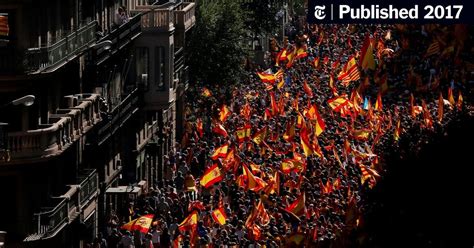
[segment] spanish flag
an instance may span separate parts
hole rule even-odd
[[[369,139],[370,134],[370,130],[366,129],[358,129],[360,130],[355,130],[353,131],[353,135],[354,139],[364,141]]]
[[[450,88],[452,87],[448,88],[448,100],[453,107],[455,104],[455,102],[452,88]]]
[[[252,172],[248,169],[246,165],[243,165],[243,175],[247,180],[247,189],[250,190],[257,192],[261,190],[268,185],[260,178],[255,176],[254,176]]]
[[[152,223],[154,215],[152,214],[147,214],[149,215],[145,215],[133,220],[125,224],[121,227],[121,229],[131,231],[139,231],[145,234],[149,232],[148,231]]]
[[[225,158],[227,156],[228,148],[228,144],[224,144],[215,150],[213,154],[211,155],[211,159],[213,160],[217,160],[219,158]]]
[[[458,99],[457,104],[456,104],[459,111],[460,111],[462,110],[463,98],[460,90],[459,92]]]
[[[301,145],[305,155],[307,157],[315,153],[314,152],[314,151],[310,144],[308,140],[302,137],[301,138]]]
[[[307,80],[304,80],[303,84],[303,88],[306,94],[310,97],[314,96],[313,95],[312,89],[310,87],[307,82]]]
[[[198,214],[196,210],[194,210],[190,215],[183,220],[183,221],[178,227],[181,232],[189,231],[193,231],[197,226],[198,222]]]
[[[251,110],[250,105],[249,103],[246,103],[241,110],[240,114],[246,119],[250,119]]]
[[[369,34],[367,34],[361,50],[360,56],[361,60],[360,61],[360,65],[363,70],[371,69],[374,70],[375,68],[375,62],[373,52],[373,46],[369,36]]]
[[[222,122],[226,122],[224,121],[229,117],[231,113],[228,108],[225,104],[223,104],[220,110],[219,116],[219,120]]]
[[[228,134],[224,127],[220,124],[215,124],[214,129],[213,127],[213,132],[220,135],[224,137],[228,137]]]
[[[283,139],[287,141],[293,141],[295,134],[295,124],[294,120],[290,120],[292,121],[288,121],[287,124],[285,133],[283,135]]]
[[[302,46],[304,47],[299,47],[301,48],[297,49],[295,59],[299,59],[302,58],[307,57],[307,54],[306,47]]]
[[[319,57],[316,57],[313,62],[314,67],[317,68],[318,68],[320,59]]]
[[[196,122],[196,129],[199,134],[199,135],[202,139],[203,135],[203,124],[201,118],[198,118]]]
[[[236,130],[236,134],[238,142],[242,142],[250,138],[251,136],[251,128],[250,124],[245,124],[244,127],[239,128]]]
[[[315,132],[316,136],[319,136],[325,129],[325,123],[321,116],[320,115],[316,107],[315,108],[316,112],[315,113],[316,119]]]
[[[305,193],[303,192],[291,205],[286,208],[285,209],[285,210],[294,214],[299,217],[305,214]]]
[[[218,182],[222,181],[223,178],[219,168],[218,168],[217,164],[214,164],[212,167],[208,168],[201,178],[200,180],[200,184],[206,188],[208,188],[212,186],[214,184]]]
[[[275,83],[276,79],[275,75],[273,74],[266,73],[264,72],[257,72],[257,74],[262,81],[262,82],[266,83],[270,83],[271,84]]]
[[[265,126],[252,136],[252,140],[258,145],[260,145],[265,139],[267,135],[267,126]]]
[[[1,15],[0,13],[0,36],[8,36],[9,34],[8,15]]]
[[[279,112],[279,109],[277,104],[276,101],[274,92],[271,92],[270,95],[270,100],[271,106],[272,116],[277,116]]]
[[[400,130],[401,132],[400,125],[400,118],[397,123],[396,127],[394,131],[394,140],[397,141],[399,140],[400,136]]]
[[[207,97],[213,96],[212,95],[209,89],[205,87],[203,87],[202,96]]]
[[[383,111],[382,99],[381,92],[379,92],[375,105],[375,110],[379,111]]]
[[[349,100],[347,98],[343,97],[338,97],[336,98],[330,99],[328,100],[328,104],[335,112],[339,112],[341,109],[349,104]]]
[[[215,209],[212,213],[212,217],[214,220],[215,221],[221,225],[225,225],[227,217],[223,208],[217,208],[219,209]]]

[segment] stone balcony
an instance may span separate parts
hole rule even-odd
[[[99,109],[99,94],[79,94],[65,97],[70,100],[67,108],[57,110],[55,114],[50,115],[48,124],[39,125],[38,129],[16,132],[7,132],[7,144],[9,153],[9,157],[8,161],[0,161],[0,164],[19,163],[31,160],[39,160],[59,155],[84,134],[88,132],[92,127],[101,121]]]

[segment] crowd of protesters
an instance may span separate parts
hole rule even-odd
[[[350,25],[311,25],[304,28],[290,37],[290,43],[275,48],[270,67],[273,74],[282,68],[284,84],[265,84],[256,74],[269,68],[249,68],[247,81],[234,84],[207,87],[210,93],[203,94],[202,85],[190,92],[193,101],[188,102],[186,134],[181,145],[177,143],[174,151],[165,156],[164,186],[153,190],[130,204],[127,210],[110,213],[106,234],[96,239],[94,247],[279,247],[356,247],[361,238],[349,238],[363,225],[364,195],[384,175],[384,155],[398,149],[419,150],[427,136],[434,132],[443,132],[443,127],[465,110],[473,66],[467,62],[471,53],[464,26]],[[290,122],[296,122],[299,113],[307,112],[312,105],[316,106],[320,116],[325,121],[325,128],[318,137],[310,131],[313,149],[320,148],[320,154],[306,155],[300,143],[301,126],[297,128],[293,139],[283,139]],[[337,80],[329,86],[330,74],[335,78],[351,56],[357,57],[367,35],[372,38],[377,69],[360,71],[360,79],[343,84]],[[154,223],[147,234],[122,230],[120,225],[146,214],[154,214]],[[258,144],[250,138],[239,142],[235,130],[249,123],[253,134],[265,127],[269,127],[264,142]],[[281,49],[297,49],[304,46],[308,56],[295,60],[291,67],[283,60],[277,67],[275,59]],[[223,179],[207,189],[198,182],[206,170],[214,164],[219,166]],[[351,99],[350,113],[345,115],[333,110],[327,101],[338,97]],[[217,148],[226,143],[239,159],[230,166],[226,156],[213,160],[211,156]],[[266,183],[266,188],[248,189],[248,178],[243,177],[243,166],[249,168],[252,173]],[[304,167],[283,173],[281,165],[284,160],[293,158],[302,156]],[[198,211],[198,223],[192,230],[182,231],[179,225],[194,211]],[[304,194],[304,215],[294,214],[286,209]],[[279,105],[280,113],[269,116],[267,109],[271,109],[270,91],[284,104]],[[225,210],[226,222],[223,226],[211,218],[211,212],[219,207]],[[257,202],[262,204],[269,219],[261,213],[250,222],[249,217],[257,206]],[[384,83],[389,86],[382,96],[383,107],[373,108]],[[218,118],[225,104],[231,114],[221,123]],[[439,50],[426,57],[427,51],[434,41],[438,42]],[[360,139],[353,134],[357,130],[367,130],[368,137]],[[229,133],[227,137],[214,131],[218,123]],[[303,114],[309,130],[314,131],[314,123]],[[353,97],[362,99],[356,115]],[[203,124],[201,137],[197,126],[198,118]],[[303,86],[305,80],[312,91],[312,97]],[[445,100],[441,100],[444,111],[440,113],[440,91]],[[362,181],[364,167],[369,176]],[[452,92],[454,103],[448,96],[448,90]],[[320,57],[318,65],[313,62]],[[280,180],[274,181],[277,173]]]

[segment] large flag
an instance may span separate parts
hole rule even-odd
[[[360,57],[361,58],[359,62],[362,69],[365,70],[370,69],[375,70],[375,62],[373,52],[373,47],[369,34],[367,34],[361,50]]]
[[[351,57],[338,75],[338,80],[339,80],[344,84],[342,85],[348,86],[348,83],[352,81],[359,80],[360,78],[360,73],[357,67],[357,63],[355,58]]]
[[[218,168],[217,164],[214,164],[213,166],[207,169],[203,175],[200,180],[200,184],[206,188],[208,188],[212,186],[214,184],[218,182],[222,181],[223,177],[221,173],[219,168]]]
[[[215,221],[221,225],[225,225],[227,217],[225,213],[224,208],[220,207],[222,208],[215,209],[212,213],[212,217],[214,220]]]
[[[196,210],[194,210],[189,216],[184,219],[182,223],[178,225],[179,230],[183,232],[188,231],[192,231],[197,227],[198,221],[198,214]]]
[[[219,124],[215,124],[214,129],[213,127],[213,132],[220,135],[224,137],[228,137],[228,133],[227,132],[223,126],[224,125]]]
[[[238,142],[242,142],[246,140],[250,139],[251,135],[251,125],[249,124],[245,124],[243,127],[239,128],[236,130],[236,134]]]
[[[275,83],[276,79],[275,75],[273,74],[262,72],[257,72],[257,74],[262,81],[262,82],[266,83],[270,83],[271,84]]]
[[[267,135],[267,126],[265,126],[258,131],[252,136],[252,140],[258,145],[260,145],[265,139]]]
[[[219,158],[225,158],[227,156],[228,148],[228,144],[225,144],[217,148],[211,156],[211,159],[216,160]]]
[[[8,36],[9,34],[8,16],[0,14],[0,36]]]
[[[133,220],[123,225],[121,228],[122,229],[130,231],[139,231],[145,234],[149,232],[148,231],[152,223],[154,215],[152,214],[147,214],[149,215],[145,215]]]
[[[231,113],[228,108],[225,104],[223,104],[220,110],[219,116],[219,120],[222,122],[226,122],[224,121],[229,117]]]
[[[286,208],[285,209],[285,210],[294,214],[299,217],[305,214],[305,193],[303,192],[295,201]]]

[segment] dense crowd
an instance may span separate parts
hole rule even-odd
[[[190,92],[193,101],[188,102],[186,133],[181,144],[176,144],[175,150],[165,156],[164,187],[157,188],[129,205],[128,210],[111,213],[104,238],[97,238],[95,247],[226,247],[355,247],[360,239],[349,239],[357,228],[363,226],[364,192],[373,188],[384,173],[384,154],[396,151],[402,144],[406,149],[419,150],[427,136],[434,132],[443,132],[443,127],[465,109],[461,96],[468,95],[472,66],[465,62],[469,52],[462,26],[342,25],[314,25],[304,27],[290,35],[289,44],[273,47],[269,68],[250,68],[247,81],[236,84],[200,87]],[[360,60],[360,51],[368,35],[372,40],[376,69],[360,70],[360,79],[343,83],[337,80],[338,74],[352,56]],[[154,214],[154,222],[148,234],[120,230],[122,224],[146,214]],[[222,179],[207,188],[200,184],[200,178],[214,165],[218,166]],[[306,54],[290,62],[279,59],[282,50],[294,51],[301,48]],[[268,69],[274,74],[280,74],[275,82],[264,83],[257,73]],[[210,214],[217,209],[224,209],[225,224],[218,223]],[[243,127],[250,127],[251,135],[241,138],[235,132]],[[222,156],[211,158],[218,148],[228,145]],[[344,100],[345,107],[330,105],[335,99]],[[194,226],[187,217],[197,212],[197,222]],[[435,40],[439,48],[426,55]],[[330,85],[331,74],[334,80]],[[321,119],[324,123],[321,131]]]

